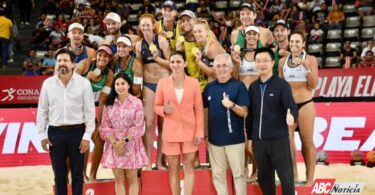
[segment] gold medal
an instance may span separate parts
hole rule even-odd
[[[157,50],[157,48],[155,44],[151,44],[149,47],[149,49],[151,52],[152,53],[156,52]]]
[[[196,47],[195,46],[192,50],[193,55],[197,55],[197,52],[198,54],[200,50]]]
[[[184,36],[179,36],[177,40],[177,42],[184,42],[185,40]]]
[[[166,34],[168,39],[172,38],[173,36],[173,32],[171,31],[167,31]]]

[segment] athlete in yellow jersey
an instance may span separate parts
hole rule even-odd
[[[180,14],[179,18],[179,22],[183,36],[177,39],[176,44],[176,50],[179,51],[184,51],[185,53],[187,64],[187,71],[190,76],[199,80],[200,86],[202,93],[204,89],[207,83],[208,83],[207,78],[204,73],[196,63],[195,60],[195,56],[193,52],[193,49],[199,47],[198,43],[196,42],[194,37],[193,30],[194,22],[196,18],[195,13],[189,10],[185,10]]]
[[[157,22],[157,26],[158,32],[165,35],[165,36],[168,40],[170,44],[171,51],[175,51],[175,47],[177,39],[181,36],[180,26],[175,19],[177,14],[177,9],[176,4],[174,1],[166,0],[162,5],[162,16],[163,16],[162,20]]]

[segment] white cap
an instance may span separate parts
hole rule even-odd
[[[195,20],[196,16],[195,13],[190,10],[184,10],[184,11],[180,13],[179,18],[181,18],[183,16],[187,16],[191,18],[194,18]]]
[[[117,40],[116,44],[117,42],[117,44],[121,42],[130,47],[131,47],[132,44],[130,39],[127,37],[119,37]]]
[[[248,26],[245,30],[245,34],[249,32],[250,31],[254,31],[258,33],[259,34],[260,34],[260,30],[259,27],[252,25],[250,26]]]
[[[106,23],[106,20],[112,20],[118,23],[121,23],[121,19],[119,15],[117,13],[111,12],[109,13],[108,13],[104,19],[104,23]]]
[[[79,29],[83,31],[84,31],[84,27],[79,23],[74,23],[70,24],[70,25],[68,29],[68,32],[72,30],[73,29]]]

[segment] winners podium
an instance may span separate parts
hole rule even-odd
[[[153,170],[154,171],[142,171],[140,178],[140,190],[139,195],[171,195],[168,178],[168,171],[158,170],[157,171]],[[212,174],[211,169],[196,169],[195,172],[195,182],[194,186],[193,195],[215,195],[217,194],[212,181]],[[114,180],[103,180],[93,183],[85,183],[83,187],[83,195],[115,195],[115,184]],[[263,195],[258,184],[248,184],[247,189],[248,195]],[[235,191],[232,177],[230,169],[227,172],[227,184],[229,195],[235,195]],[[312,187],[296,186],[296,195],[311,195]],[[180,184],[182,192],[183,188],[184,177],[183,172],[181,169],[180,174],[181,183]],[[281,190],[281,186],[277,184],[277,195],[282,195]],[[68,185],[68,194],[72,195],[71,190],[71,185]],[[125,188],[128,188],[127,183]]]

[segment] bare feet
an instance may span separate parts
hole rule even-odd
[[[83,176],[84,183],[88,183],[90,181],[88,176],[86,175]]]
[[[97,181],[96,177],[91,176],[89,177],[88,178],[88,182],[93,183],[97,182]]]
[[[306,181],[303,186],[307,187],[311,187],[314,183],[314,181]]]
[[[250,177],[247,177],[247,182],[249,183],[253,183],[257,181],[257,173],[253,173]]]

